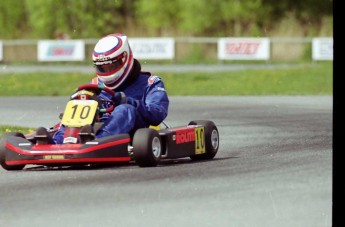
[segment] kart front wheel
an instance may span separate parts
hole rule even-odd
[[[206,120],[196,120],[190,122],[189,125],[203,125],[205,128],[205,143],[206,151],[204,154],[196,155],[189,157],[193,160],[206,160],[213,159],[217,153],[218,152],[219,144],[219,133],[217,128],[214,122]]]
[[[1,138],[0,145],[0,165],[6,170],[21,170],[26,166],[24,165],[7,165],[5,162],[5,154],[4,144],[5,140],[9,137],[14,137],[12,136],[19,137],[25,138],[25,137],[22,133],[18,132],[8,132],[3,134]]]
[[[13,170],[21,170],[26,166],[24,165],[7,165],[3,159],[2,161],[1,159],[0,164],[2,167],[3,168],[6,170],[10,171]]]
[[[132,141],[133,151],[133,156],[136,163],[141,167],[152,167],[157,166],[157,165],[160,160],[162,152],[162,148],[161,139],[158,132],[156,130],[149,128],[144,128],[142,129],[138,129],[135,133]]]

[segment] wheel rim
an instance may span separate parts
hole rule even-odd
[[[157,158],[159,158],[161,153],[161,146],[160,141],[158,137],[154,137],[152,143],[152,151],[153,155]]]
[[[218,131],[214,129],[211,134],[211,143],[214,150],[218,149],[219,144],[219,140]]]

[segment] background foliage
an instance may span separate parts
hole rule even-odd
[[[305,0],[301,1],[291,0],[217,0],[211,1],[207,0],[177,0],[173,1],[153,0],[95,0],[89,1],[77,0],[1,0],[0,9],[0,39],[43,38],[54,38],[60,33],[66,33],[72,38],[93,38],[116,32],[123,32],[133,36],[205,36],[209,37],[218,36],[270,36],[278,29],[282,21],[292,18],[297,21],[298,27],[302,27],[304,36],[331,35],[332,29],[323,30],[325,24],[332,28],[332,10],[333,2],[329,0]]]

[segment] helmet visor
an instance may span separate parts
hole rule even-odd
[[[115,58],[109,60],[101,61],[95,61],[94,64],[96,68],[96,70],[100,73],[110,73],[115,72],[121,69],[123,66],[126,60],[126,55],[127,54],[123,53],[121,54]]]

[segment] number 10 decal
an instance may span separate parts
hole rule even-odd
[[[205,134],[204,127],[197,127],[199,128],[195,128],[195,154],[201,154],[205,153]]]
[[[98,104],[96,101],[92,100],[72,100],[67,103],[67,104],[61,123],[67,126],[72,127],[79,127],[83,126],[87,124],[92,124],[94,118],[97,111]]]
[[[80,119],[86,119],[89,115],[91,108],[90,106],[86,105],[84,106],[83,106],[80,112]],[[78,105],[74,105],[73,107],[72,105],[73,112],[71,118],[72,119],[74,119],[76,111],[78,107]],[[86,111],[84,110],[87,109]]]

